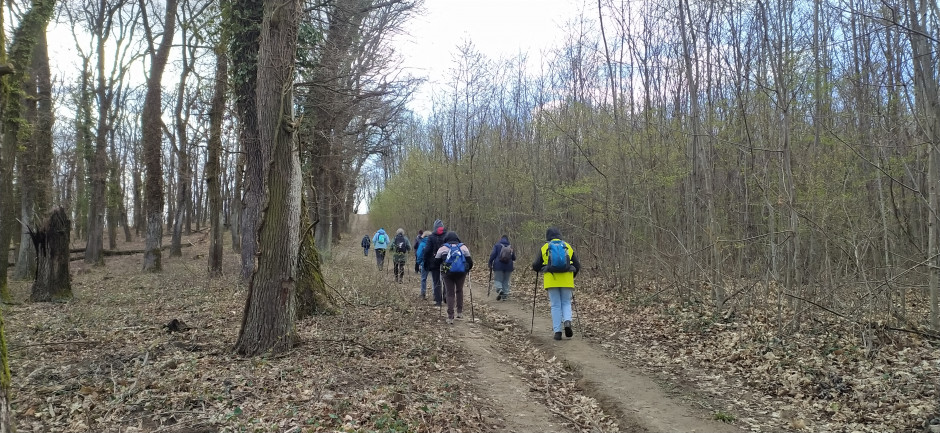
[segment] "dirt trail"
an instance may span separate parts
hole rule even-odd
[[[568,431],[551,412],[528,394],[529,386],[518,377],[519,371],[509,363],[492,342],[493,336],[490,329],[466,320],[457,322],[453,329],[464,346],[473,356],[472,366],[476,367],[478,385],[482,392],[488,396],[492,405],[500,409],[504,416],[502,429],[507,432],[559,432]]]
[[[544,349],[565,360],[582,375],[582,383],[588,394],[600,401],[606,411],[619,419],[621,427],[625,431],[674,432],[721,432],[734,433],[744,431],[736,427],[708,419],[709,414],[697,412],[688,405],[666,394],[659,385],[636,369],[621,365],[607,356],[602,350],[597,348],[588,340],[583,339],[577,329],[574,338],[557,341],[552,339],[550,312],[537,310],[535,316],[535,329],[532,336]],[[501,302],[491,298],[478,301],[528,327],[532,320],[531,303],[519,299]],[[486,286],[484,281],[479,286]]]

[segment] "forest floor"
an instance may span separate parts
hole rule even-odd
[[[167,432],[171,433],[360,431],[365,432],[784,432],[915,432],[937,412],[940,351],[935,343],[911,333],[862,332],[857,339],[830,326],[826,334],[791,335],[786,343],[772,341],[772,320],[754,310],[723,321],[678,305],[625,305],[621,290],[603,290],[604,283],[586,277],[576,293],[575,337],[553,341],[547,299],[539,289],[532,328],[533,273],[521,269],[515,273],[513,294],[509,301],[495,301],[495,292],[487,298],[487,273],[475,270],[467,288],[464,317],[447,326],[442,311],[419,297],[418,275],[407,271],[404,284],[396,284],[390,270],[378,271],[371,253],[365,258],[355,236],[338,247],[323,270],[338,312],[309,318],[296,323],[300,343],[290,353],[246,359],[233,354],[246,294],[237,279],[238,254],[227,250],[225,277],[210,281],[205,273],[207,244],[205,232],[186,237],[182,258],[165,258],[162,274],[142,274],[140,255],[108,257],[105,267],[88,267],[80,261],[72,262],[74,300],[63,304],[26,302],[30,282],[13,282],[16,304],[2,306],[13,379],[15,417],[19,432]],[[170,333],[165,327],[174,318],[187,324],[188,330]],[[652,295],[660,292],[652,283],[636,290]]]

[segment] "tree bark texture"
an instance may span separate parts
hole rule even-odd
[[[240,12],[232,16],[232,26],[234,30],[230,51],[232,64],[233,88],[236,110],[240,122],[239,137],[244,155],[240,156],[245,168],[252,161],[257,162],[261,160],[260,147],[257,142],[259,138],[256,96],[258,76],[260,28],[264,7],[262,0],[234,0],[232,9]],[[251,172],[246,170],[241,173],[241,189],[236,188],[235,198],[242,201],[240,214],[237,214],[240,223],[241,267],[241,277],[247,281],[254,271],[255,255],[258,248],[257,231],[263,182],[259,172]]]
[[[208,270],[210,277],[222,276],[223,240],[222,213],[222,201],[220,177],[220,162],[222,146],[222,124],[224,119],[225,103],[225,94],[227,90],[228,60],[225,49],[227,42],[227,33],[223,30],[219,44],[216,48],[216,65],[214,91],[210,111],[210,125],[208,151],[205,172],[205,178],[208,191],[210,235],[210,243],[208,255]],[[222,9],[229,8],[229,2],[223,0]]]
[[[147,82],[147,90],[142,115],[142,142],[146,172],[145,199],[147,234],[143,264],[143,271],[158,272],[162,270],[162,254],[161,249],[163,232],[162,221],[164,204],[162,163],[161,159],[162,137],[161,101],[162,95],[161,82],[164,70],[168,60],[175,28],[176,18],[177,0],[167,0],[163,36],[158,48],[153,54],[150,73]]]
[[[63,207],[57,207],[50,214],[42,227],[37,229],[36,233],[31,233],[31,240],[38,255],[36,277],[31,290],[30,300],[34,302],[61,301],[66,301],[72,298],[71,282],[69,270],[70,253],[69,249],[70,241],[71,222]]]
[[[13,193],[13,169],[18,148],[26,144],[30,134],[20,126],[26,122],[24,118],[25,110],[23,100],[25,95],[22,87],[27,81],[26,75],[32,60],[32,53],[39,39],[38,35],[44,33],[55,8],[55,0],[35,0],[27,13],[23,15],[13,37],[8,60],[13,69],[13,73],[7,77],[7,84],[4,88],[2,117],[3,123],[2,149],[0,149],[0,222],[0,251],[3,251],[0,262],[0,300],[6,301],[10,299],[7,283],[8,265],[7,251],[15,224],[14,211],[16,202]],[[0,420],[0,428],[4,427]]]
[[[241,328],[236,346],[237,353],[244,356],[254,356],[269,352],[282,352],[292,347],[295,337],[294,326],[300,243],[301,177],[298,149],[294,139],[293,106],[293,88],[294,66],[301,4],[299,0],[265,0],[258,56],[258,86],[256,91],[261,159],[247,161],[247,171],[265,180],[263,193],[258,204],[261,211],[256,233],[260,248],[256,254],[257,265],[248,282],[248,294]]]

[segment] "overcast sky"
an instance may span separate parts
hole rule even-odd
[[[472,41],[476,49],[491,59],[503,57],[513,57],[520,52],[528,52],[531,60],[536,61],[540,51],[560,44],[562,26],[578,14],[585,0],[425,0],[426,15],[416,17],[406,25],[408,34],[399,38],[396,45],[404,58],[404,64],[414,75],[427,77],[429,81],[419,93],[413,107],[428,109],[432,87],[445,81],[448,69],[452,66],[457,47],[467,40]]]

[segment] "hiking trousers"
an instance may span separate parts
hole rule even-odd
[[[446,295],[447,310],[448,318],[453,319],[455,315],[455,306],[457,314],[462,314],[463,308],[463,288],[466,277],[465,273],[459,274],[444,274],[442,277],[443,284]]]
[[[363,247],[364,249],[364,256],[368,256],[369,247]]]
[[[507,297],[510,293],[510,276],[512,271],[493,270],[493,286],[498,294],[501,294]]]
[[[383,270],[384,266],[385,254],[387,252],[383,249],[375,249],[375,253],[377,265],[377,267],[380,271]]]
[[[553,332],[561,332],[563,329],[563,322],[572,320],[572,304],[573,288],[546,288],[550,302],[553,327]]]
[[[422,298],[426,298],[427,286],[427,278],[429,274],[428,270],[422,265],[420,269],[421,278],[421,282],[420,293]],[[433,279],[432,282],[433,284]]]

